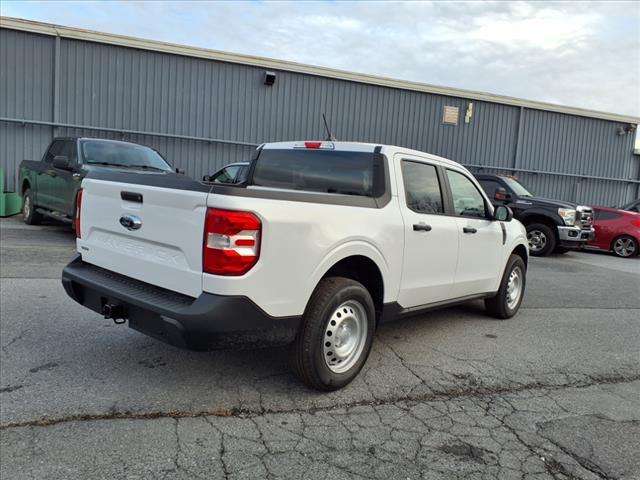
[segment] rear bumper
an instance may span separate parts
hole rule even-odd
[[[594,229],[592,228],[588,230],[575,226],[558,226],[558,232],[560,245],[566,247],[579,247],[583,245],[594,238]]]
[[[87,263],[77,254],[63,270],[62,283],[68,295],[78,303],[109,318],[109,310],[126,319],[130,327],[152,337],[178,347],[199,350],[208,350],[238,345],[245,346],[259,346],[291,343],[295,337],[301,317],[271,317],[245,296],[223,296],[203,292],[197,299],[148,284]]]

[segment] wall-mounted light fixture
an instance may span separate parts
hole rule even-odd
[[[465,120],[464,118],[465,124],[469,124],[473,114],[473,102],[468,102],[467,109],[465,115]]]
[[[621,136],[632,133],[636,130],[637,126],[637,125],[633,124],[629,124],[624,126],[619,126],[617,130],[617,135]]]
[[[270,86],[274,85],[274,84],[276,80],[276,73],[271,71],[265,71],[264,82],[265,85]]]

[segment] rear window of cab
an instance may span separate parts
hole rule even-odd
[[[251,184],[256,186],[301,191],[372,197],[380,197],[384,192],[384,157],[380,154],[369,152],[360,152],[308,149],[278,150],[267,149],[261,151],[256,160]]]

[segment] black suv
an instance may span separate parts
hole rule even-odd
[[[526,227],[530,250],[530,254],[536,256],[544,256],[554,253],[563,253],[572,248],[581,248],[594,236],[593,221],[593,211],[591,207],[578,205],[569,202],[538,197],[529,192],[515,177],[504,175],[478,174],[475,176],[487,194],[491,198],[494,205],[507,205],[513,210],[514,216]]]

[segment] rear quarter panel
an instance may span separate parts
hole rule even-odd
[[[627,213],[621,212],[621,217],[613,219],[594,219],[595,239],[588,244],[604,250],[610,250],[614,239],[622,235],[626,235],[634,237],[640,243],[640,229],[632,223],[633,221],[640,222],[640,214]]]
[[[207,274],[203,274],[203,291],[225,295],[246,295],[271,316],[290,316],[301,315],[314,289],[324,274],[340,260],[353,255],[363,255],[375,262],[382,274],[384,282],[384,302],[397,298],[404,241],[403,225],[400,219],[396,196],[392,196],[390,202],[383,208],[371,208],[211,194],[208,199],[208,206],[223,209],[249,211],[257,215],[262,221],[262,231],[259,261],[253,269],[242,277],[225,277]]]

